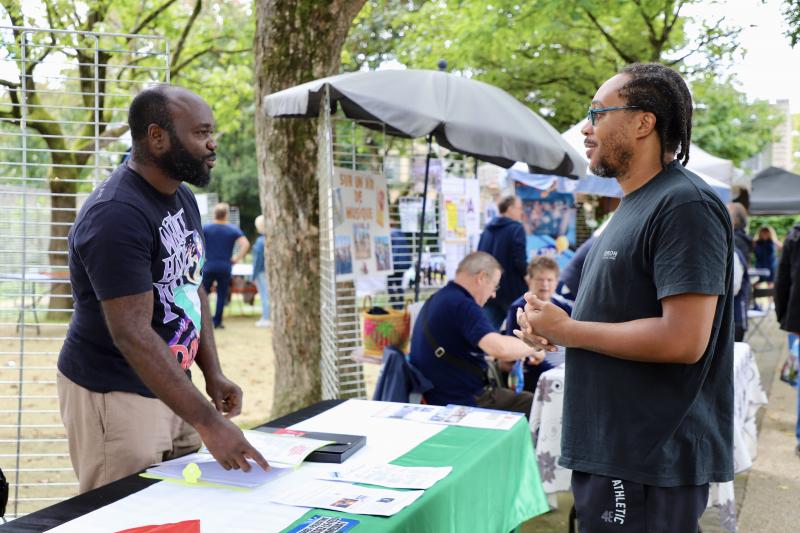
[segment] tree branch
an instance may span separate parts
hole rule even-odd
[[[176,0],[168,0],[149,14],[138,24],[128,33],[132,34],[138,34],[151,22],[155,19],[173,4],[174,4]]]
[[[633,2],[637,7],[640,15],[647,28],[650,35],[650,39],[652,44],[656,45],[658,40],[658,36],[656,35],[656,31],[649,16],[645,11],[643,6],[641,0],[633,0]],[[663,32],[662,34],[662,40],[663,38]]]
[[[678,3],[678,4],[673,16],[672,20],[667,23],[665,22],[665,33],[671,33],[675,25],[679,19],[680,12],[682,8],[685,4],[685,0]],[[719,22],[723,21],[721,19]]]
[[[127,123],[113,128],[105,130],[99,137],[100,141],[98,145],[102,148],[113,142],[126,132],[128,131],[129,127]],[[93,154],[89,153],[84,153],[94,148],[94,139],[84,140],[84,142],[76,148],[76,159],[78,164],[84,165]]]
[[[202,0],[196,0],[193,11],[180,37],[170,62],[170,64],[177,64],[189,34],[202,8]]]
[[[229,54],[248,53],[252,51],[252,48],[237,49],[231,50],[218,49],[213,47],[208,47],[197,52],[178,65],[172,68],[170,74],[173,77],[177,77],[182,70],[192,62],[202,56],[209,53],[222,54]]]
[[[589,19],[600,32],[609,44],[623,60],[629,63],[635,63],[636,59],[623,51],[615,40],[605,29],[591,12],[586,7],[582,7],[583,11]]]
[[[700,51],[709,44],[723,38],[734,37],[740,33],[740,29],[733,29],[721,34],[713,34],[713,30],[718,29],[716,25],[714,28],[710,28],[700,41],[699,41],[695,47],[677,59],[666,62],[667,65],[672,66],[679,64],[690,56]],[[722,22],[721,19],[718,24]]]

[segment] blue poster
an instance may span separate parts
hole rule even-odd
[[[529,259],[537,255],[548,255],[554,257],[563,268],[572,256],[573,252],[567,248],[567,244],[564,239],[568,241],[569,245],[574,246],[576,241],[576,211],[574,205],[574,196],[569,193],[563,193],[539,189],[516,183],[516,195],[522,200],[523,208],[523,218],[522,222],[527,235],[527,253]]]
[[[559,236],[566,236],[570,243],[574,245],[575,238],[576,217],[573,194],[545,191],[524,185],[516,184],[516,195],[522,199],[524,216],[523,222],[527,235],[548,236],[556,240]]]

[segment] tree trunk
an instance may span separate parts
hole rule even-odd
[[[269,281],[276,375],[272,415],[278,416],[305,406],[321,398],[320,348],[320,303],[318,182],[315,175],[317,159],[316,121],[311,119],[271,119],[263,115],[262,98],[268,94],[315,79],[338,73],[341,49],[353,19],[366,0],[335,0],[324,2],[313,0],[256,0],[256,33],[254,45],[256,88],[256,131],[261,203],[265,215],[266,262]]]
[[[67,235],[76,215],[76,197],[77,185],[75,181],[80,177],[80,168],[51,168],[51,173],[58,171],[60,179],[56,180],[51,177],[49,184],[51,195],[50,221],[49,262],[49,269],[53,279],[50,285],[48,311],[48,319],[55,320],[61,320],[68,319],[71,314],[73,300],[67,271],[68,261]],[[68,159],[71,163],[74,159]]]

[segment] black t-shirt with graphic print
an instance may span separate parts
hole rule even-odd
[[[201,315],[198,291],[201,282],[204,252],[200,214],[192,192],[183,183],[174,195],[163,195],[124,163],[111,176],[93,191],[80,211],[68,237],[70,277],[74,302],[74,312],[58,362],[58,368],[69,379],[83,387],[96,392],[125,391],[155,398],[115,346],[105,322],[100,301],[152,291],[154,301],[152,327],[170,348],[184,370],[190,367],[197,352],[201,323]]]
[[[719,295],[710,340],[702,358],[695,364],[659,364],[628,361],[582,349],[567,349],[561,464],[574,470],[664,487],[722,482],[732,479],[733,384],[732,231],[726,207],[706,183],[675,161],[643,187],[626,196],[587,256],[572,318],[582,321],[617,323],[662,316],[661,298],[688,293]],[[653,339],[653,346],[672,342],[672,338]]]

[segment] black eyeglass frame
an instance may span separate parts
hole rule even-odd
[[[627,106],[616,106],[601,108],[588,108],[587,119],[591,124],[592,126],[596,126],[596,115],[607,112],[619,110],[634,109],[640,109],[640,106]]]

